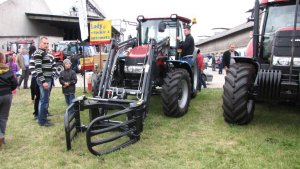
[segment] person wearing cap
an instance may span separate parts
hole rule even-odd
[[[59,81],[62,86],[62,91],[65,97],[65,102],[66,100],[67,105],[70,105],[75,97],[75,91],[76,87],[75,86],[77,82],[77,78],[76,73],[75,71],[71,69],[71,62],[69,59],[65,59],[63,62],[64,66],[64,70],[60,73],[59,80]]]
[[[194,49],[195,48],[194,39],[191,34],[191,26],[189,25],[185,25],[184,29],[185,39],[184,41],[180,42],[179,47],[179,48],[183,50],[182,51],[181,56],[193,55]]]

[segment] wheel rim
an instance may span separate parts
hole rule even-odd
[[[188,98],[188,86],[187,81],[183,80],[182,80],[180,84],[178,98],[178,104],[181,109],[183,109],[186,105]]]
[[[60,75],[60,71],[61,73],[64,69],[62,65],[58,65],[60,66],[57,66],[57,71]]]

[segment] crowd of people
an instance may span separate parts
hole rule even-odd
[[[30,86],[31,97],[34,107],[33,115],[39,125],[43,127],[48,127],[53,125],[48,118],[51,115],[48,110],[49,106],[49,99],[52,87],[54,83],[54,79],[59,76],[59,81],[62,86],[62,91],[65,97],[67,105],[70,105],[75,96],[75,92],[77,80],[76,72],[71,69],[71,62],[68,58],[64,60],[64,69],[58,76],[56,73],[56,67],[54,57],[49,52],[49,42],[47,36],[42,36],[40,39],[38,49],[34,46],[29,46],[29,51],[25,48],[21,46],[19,54],[10,56],[7,61],[3,53],[0,53],[0,148],[5,142],[5,138],[6,126],[8,119],[13,97],[13,94],[16,94],[16,89],[21,89],[21,85],[23,81],[23,89],[28,89],[28,83],[29,75],[32,75]]]

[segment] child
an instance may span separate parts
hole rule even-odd
[[[9,69],[13,74],[16,79],[17,77],[17,72],[19,71],[19,67],[18,66],[15,62],[15,60],[14,56],[9,56],[8,60],[10,61],[6,64],[9,68]],[[16,89],[12,91],[12,94],[16,94]]]
[[[68,106],[69,105],[71,104],[73,99],[75,98],[74,93],[75,95],[75,85],[77,82],[77,77],[75,71],[74,72],[71,68],[71,62],[69,59],[65,59],[63,62],[64,66],[64,70],[60,73],[59,80],[59,81],[62,86],[62,91],[65,96],[65,100]]]

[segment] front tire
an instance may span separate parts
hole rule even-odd
[[[231,66],[225,78],[225,83],[223,87],[224,88],[223,99],[223,105],[222,107],[224,111],[223,113],[224,119],[227,123],[242,125],[247,124],[252,121],[254,113],[255,106],[254,99],[249,97],[248,92],[253,86],[255,78],[255,69],[253,65],[245,63],[236,63]]]
[[[190,100],[191,90],[191,82],[189,74],[185,69],[174,69],[167,73],[166,77],[163,80],[164,82],[162,86],[162,94],[161,92],[163,110],[165,115],[167,116],[174,117],[178,117],[182,116],[187,113]]]

